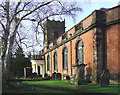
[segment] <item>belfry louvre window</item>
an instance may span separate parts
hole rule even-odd
[[[63,69],[67,69],[68,65],[67,52],[67,48],[64,48],[62,53],[63,57]]]
[[[47,57],[47,71],[50,71],[50,63],[49,54]]]
[[[76,60],[78,64],[81,63],[83,63],[83,43],[81,39],[77,44],[76,49]]]
[[[55,51],[54,56],[54,70],[57,70],[57,53]]]

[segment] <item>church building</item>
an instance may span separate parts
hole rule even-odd
[[[90,79],[91,79],[92,82],[99,82],[101,74],[102,74],[104,70],[109,70],[110,74],[110,79],[113,80],[118,80],[118,75],[120,75],[120,65],[119,67],[120,59],[120,14],[119,9],[120,11],[120,5],[117,6],[109,9],[107,9],[101,8],[101,9],[93,11],[92,13],[77,24],[67,31],[65,31],[65,21],[58,21],[52,20],[47,19],[46,23],[44,25],[44,43],[45,47],[40,51],[40,53],[44,58],[44,73],[47,73],[51,77],[54,72],[59,73],[61,73],[62,77],[62,79],[64,75],[72,77],[71,76],[76,74],[76,70],[73,66],[80,64],[86,64],[85,69],[84,67],[85,73],[85,75],[91,75]]]

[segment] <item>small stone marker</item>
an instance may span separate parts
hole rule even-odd
[[[109,70],[104,70],[102,74],[101,75],[101,87],[108,87],[109,85],[110,74]]]
[[[56,73],[56,80],[61,80],[61,73]]]
[[[56,73],[55,71],[52,75],[52,79],[55,80],[56,80]]]

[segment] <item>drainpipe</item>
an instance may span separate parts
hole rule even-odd
[[[72,41],[70,39],[70,51],[71,57],[70,55],[71,59],[71,77],[72,75]],[[70,34],[70,37],[72,37],[72,34]]]

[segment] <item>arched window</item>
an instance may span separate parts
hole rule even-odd
[[[81,39],[77,44],[76,49],[76,60],[78,64],[81,63],[83,63],[83,43]]]
[[[55,51],[54,56],[54,70],[57,70],[57,53]]]
[[[47,57],[47,71],[50,71],[50,63],[49,54]]]
[[[63,54],[63,69],[67,69],[68,65],[67,54],[67,48],[64,48],[63,51],[62,56]]]

